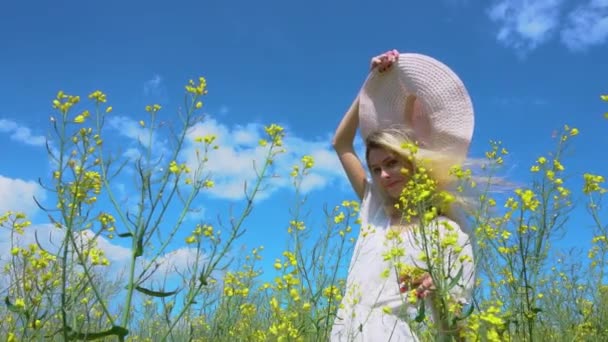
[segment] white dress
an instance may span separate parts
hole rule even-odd
[[[419,341],[407,322],[396,315],[400,311],[413,319],[417,314],[417,307],[406,303],[405,295],[400,292],[397,277],[394,271],[389,272],[387,277],[381,275],[389,266],[388,262],[383,260],[382,254],[387,250],[385,235],[390,225],[390,219],[385,213],[380,195],[373,184],[368,180],[360,211],[361,227],[350,264],[345,293],[331,332],[331,342],[351,341],[364,342],[405,341]],[[462,282],[463,287],[454,287],[451,293],[454,298],[462,302],[468,302],[474,282],[474,270],[471,263],[464,263]],[[413,260],[417,260],[421,250],[405,233],[403,245],[405,254],[402,259],[403,263],[413,264]],[[438,217],[436,222],[449,221],[458,232],[458,243],[464,247],[460,254],[468,254],[473,257],[468,235],[464,233],[456,223],[445,217]],[[431,312],[427,300],[427,313]],[[389,309],[389,313],[384,312]]]

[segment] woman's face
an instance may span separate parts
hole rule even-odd
[[[412,169],[411,164],[406,162],[401,158],[386,150],[381,148],[374,148],[369,151],[368,160],[369,158],[369,166],[374,180],[392,199],[398,199],[409,178],[408,174],[410,174]],[[401,170],[405,168],[408,172],[407,174],[403,174]]]

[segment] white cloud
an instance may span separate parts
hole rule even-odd
[[[156,74],[151,78],[153,79],[147,80],[144,84],[143,91],[145,96],[151,96],[158,95],[161,90],[162,86],[162,81],[163,81],[161,76],[157,74]]]
[[[112,116],[108,122],[110,127],[117,130],[122,135],[129,138],[139,142],[144,146],[148,146],[150,137],[149,130],[148,128],[143,127],[136,121],[124,116]]]
[[[136,159],[142,155],[142,147],[145,148],[151,147],[155,158],[166,154],[167,150],[163,142],[159,141],[158,134],[153,133],[150,137],[150,128],[141,126],[138,122],[128,117],[122,116],[113,116],[108,120],[109,127],[119,132],[119,134],[136,142],[136,147],[126,147],[123,152],[124,156],[132,160]]]
[[[218,198],[237,200],[244,199],[245,181],[249,192],[257,179],[254,164],[259,170],[263,165],[267,149],[259,146],[259,140],[265,137],[264,126],[255,122],[228,127],[207,114],[205,120],[194,125],[187,133],[187,142],[181,156],[180,160],[187,163],[192,170],[196,170],[197,161],[196,148],[202,144],[194,142],[195,138],[213,134],[217,137],[215,143],[220,147],[209,152],[209,160],[203,172],[211,173],[215,186],[206,192]],[[319,140],[306,140],[288,133],[283,143],[288,153],[281,154],[275,159],[273,174],[280,175],[271,179],[271,187],[258,195],[258,199],[267,198],[275,189],[292,186],[288,176],[294,164],[300,164],[300,160],[303,155],[312,155],[315,161],[315,165],[308,180],[303,183],[302,191],[306,192],[325,188],[338,181],[338,186],[346,179],[338,159],[330,143],[331,139],[329,135]],[[126,117],[115,116],[109,120],[109,125],[123,136],[148,145],[148,128],[142,128],[136,121]],[[152,150],[156,158],[169,155],[169,150],[166,142],[161,142],[160,137],[154,136],[152,140]],[[123,156],[132,159],[141,156],[141,147],[125,146],[123,152]],[[189,214],[190,219],[204,218],[204,207],[202,212]],[[165,160],[158,165],[165,165],[169,162]]]
[[[523,55],[558,36],[563,44],[571,51],[583,51],[594,46],[603,45],[608,39],[608,0],[589,0],[572,8],[568,13],[564,11],[565,0],[499,0],[494,2],[487,12],[490,19],[498,25],[496,37],[499,42],[508,47],[514,48],[519,54]]]
[[[591,47],[605,43],[608,38],[608,0],[591,0],[586,4],[577,6],[568,16],[566,25],[561,33],[561,40],[568,48],[574,51],[581,51]]]
[[[563,0],[502,0],[494,3],[489,9],[488,14],[491,20],[495,22],[500,26],[496,36],[497,40],[506,46],[514,48],[520,52],[525,53],[536,48],[541,44],[549,40],[558,29]]]
[[[176,250],[169,252],[158,258],[159,267],[157,270],[158,274],[161,275],[171,274],[179,272],[181,273],[187,270],[196,261],[197,257],[197,253],[196,248],[187,247],[183,247]],[[202,255],[199,255],[199,261],[203,259]]]
[[[208,116],[205,121],[194,126],[188,134],[191,144],[184,152],[183,157],[192,168],[196,163],[195,149],[198,144],[193,142],[195,138],[212,134],[216,135],[219,148],[210,152],[206,171],[210,173],[216,185],[207,191],[218,198],[231,199],[244,199],[244,185],[246,181],[249,190],[257,178],[253,167],[254,163],[258,169],[262,166],[265,158],[266,148],[258,146],[258,141],[265,135],[262,125],[251,123],[244,126],[229,127]],[[288,176],[293,165],[300,164],[300,160],[303,155],[312,155],[315,161],[315,165],[308,179],[303,183],[302,191],[306,192],[324,188],[335,182],[345,180],[343,171],[337,158],[331,147],[329,136],[321,140],[317,141],[302,139],[288,132],[284,141],[284,146],[287,152],[278,156],[274,163],[274,173],[278,176],[271,179],[271,188],[259,195],[258,199],[265,198],[275,189],[292,186]]]
[[[15,141],[34,146],[44,146],[46,142],[46,137],[39,135],[33,135],[31,129],[27,127],[20,125],[12,120],[4,119],[0,119],[0,132],[10,134],[10,138]]]
[[[233,136],[233,140],[235,144],[244,145],[250,145],[257,144],[260,138],[258,126],[253,124],[250,124],[245,127],[237,127],[234,131]]]
[[[23,212],[30,215],[37,211],[38,208],[34,200],[43,201],[46,197],[46,193],[42,187],[36,182],[10,178],[0,175],[0,214],[10,211],[16,211]]]

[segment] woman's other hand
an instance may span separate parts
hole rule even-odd
[[[417,292],[417,296],[420,298],[424,298],[431,294],[432,291],[435,290],[435,286],[434,286],[432,277],[427,273],[425,273],[418,281]]]
[[[399,55],[398,51],[393,49],[382,54],[372,58],[370,64],[370,71],[377,67],[379,72],[383,72],[390,69],[394,62],[398,61]]]
[[[427,272],[425,274],[417,278],[413,279],[408,276],[404,276],[399,279],[400,290],[403,294],[411,289],[416,288],[416,294],[418,298],[424,298],[428,296],[432,291],[436,289],[433,283],[432,277]]]

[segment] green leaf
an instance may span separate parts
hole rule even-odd
[[[127,232],[125,233],[118,234],[116,235],[122,238],[132,237],[134,235],[130,232]]]
[[[143,233],[140,233],[137,239],[137,244],[134,256],[135,258],[139,257],[143,255],[143,242],[144,236],[143,238]]]
[[[447,290],[449,290],[456,286],[458,282],[459,282],[463,275],[463,266],[461,266],[458,273],[457,274],[451,281],[448,286]]]
[[[102,332],[96,333],[82,333],[80,332],[71,334],[69,337],[72,340],[82,340],[89,341],[104,338],[110,336],[115,335],[119,337],[126,337],[129,333],[128,329],[120,326],[114,326],[110,329]]]
[[[425,307],[426,309],[425,301],[421,299],[420,300],[420,304],[418,310],[418,314],[415,318],[416,323],[417,322],[421,322],[424,320],[425,316]]]
[[[202,286],[207,286],[208,284],[208,283],[204,275],[205,274],[201,274],[201,277],[200,275],[199,280]]]
[[[199,280],[202,286],[207,286],[208,284],[207,278],[206,275],[206,267],[204,266],[202,266],[202,271],[201,269],[200,275],[198,280]]]
[[[174,295],[179,292],[179,289],[174,291],[169,292],[153,291],[140,286],[137,286],[135,289],[142,293],[150,296],[162,298],[164,297],[168,297]]]
[[[15,306],[17,305],[12,304],[8,296],[6,296],[5,299],[5,303],[9,311],[19,314],[24,314],[29,321],[29,314],[25,309]]]

